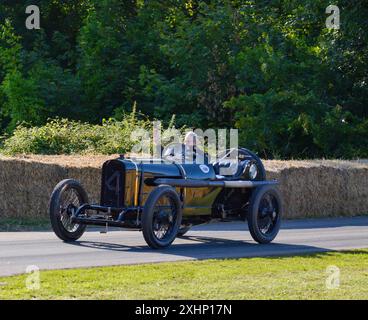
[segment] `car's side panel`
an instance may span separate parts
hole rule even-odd
[[[217,196],[221,192],[222,188],[214,187],[206,188],[185,188],[184,196],[185,195],[184,199],[183,216],[200,215],[211,215],[212,210],[212,206]]]
[[[153,180],[157,177],[154,172],[144,171],[140,170],[141,178],[141,183],[139,193],[140,191],[140,198],[139,196],[140,202],[140,206],[144,206],[147,199],[149,195],[157,186],[149,185],[151,184],[144,182],[147,181]],[[176,188],[177,193],[181,196],[181,192],[180,188]]]
[[[176,188],[176,190],[180,196],[183,202],[183,216],[192,215],[210,215],[211,213],[212,204],[218,193],[220,192],[221,188]],[[156,187],[143,182],[153,180],[157,177],[156,173],[148,171],[145,164],[142,172],[141,170],[143,184],[141,191],[141,206],[145,206],[144,205],[149,195]]]
[[[183,201],[183,217],[196,216],[211,215],[212,209],[212,205],[219,192],[221,191],[221,188],[207,187],[203,187],[201,188],[183,188],[184,192]],[[185,179],[202,180],[213,180],[216,176],[212,165],[188,164],[178,164],[179,168],[180,167]]]
[[[214,180],[216,177],[216,175],[212,165],[198,164],[178,164],[179,167],[181,167],[184,175],[185,179],[202,180]]]

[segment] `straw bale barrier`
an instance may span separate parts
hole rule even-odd
[[[357,161],[314,160],[310,161],[264,161],[269,179],[279,179],[280,183],[279,187],[283,197],[285,212],[284,217],[289,218],[323,217],[338,216],[350,216],[368,214],[368,161]],[[97,203],[99,199],[100,187],[100,169],[104,161],[117,156],[31,156],[12,158],[0,157],[0,218],[38,218],[46,216],[49,196],[56,184],[62,179],[69,178],[80,180],[88,192],[91,202]]]

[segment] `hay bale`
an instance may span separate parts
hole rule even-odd
[[[50,195],[56,184],[63,179],[72,178],[79,180],[86,189],[89,195],[91,202],[99,203],[101,167],[104,161],[117,156],[112,156],[108,157],[104,156],[84,157],[76,156],[28,156],[26,157],[16,158],[0,157],[0,218],[34,218],[45,217],[47,214],[48,203]]]
[[[279,179],[280,183],[279,188],[283,197],[286,218],[332,217],[333,216],[354,216],[368,213],[368,165],[365,163],[360,163],[353,161],[330,161],[315,160],[311,161],[265,161],[266,170],[270,177]]]
[[[266,170],[269,179],[277,179],[281,182],[279,187],[284,200],[285,218],[327,217],[336,216],[350,216],[368,214],[368,161],[337,161],[313,160],[311,161],[265,161]],[[86,189],[92,203],[99,203],[100,189],[101,168],[104,161],[117,157],[113,156],[32,156],[12,158],[0,157],[0,218],[39,218],[47,215],[49,197],[55,185],[62,179],[71,178],[79,180]]]

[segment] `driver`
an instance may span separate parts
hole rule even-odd
[[[171,161],[191,163],[205,163],[207,158],[205,154],[202,150],[197,147],[198,135],[192,131],[187,133],[184,139],[184,144],[178,144],[170,146],[164,151],[163,157]]]

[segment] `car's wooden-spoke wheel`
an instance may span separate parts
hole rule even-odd
[[[162,240],[170,236],[173,231],[175,224],[177,213],[176,207],[173,199],[167,194],[163,194],[158,200],[154,206],[153,221],[152,219],[153,225],[153,230],[155,235],[157,239]]]
[[[275,196],[272,193],[268,192],[262,196],[258,210],[258,225],[261,232],[266,235],[272,233],[277,224],[280,212],[278,202]]]
[[[84,233],[86,226],[77,224],[72,222],[72,216],[80,206],[88,202],[88,197],[85,191],[78,181],[68,179],[60,182],[55,188],[51,196],[49,207],[49,212],[52,228],[57,236],[64,241],[74,241],[80,238]]]
[[[277,189],[272,186],[264,186],[255,189],[250,200],[248,216],[248,220],[249,230],[254,240],[260,243],[269,243],[276,237],[279,231],[281,222],[282,208],[281,198]]]
[[[142,216],[142,229],[145,240],[150,247],[157,249],[169,246],[175,239],[179,229],[182,215],[180,201],[178,194],[172,187],[166,186],[159,186],[150,194],[145,204]]]
[[[78,194],[76,190],[72,188],[70,188],[61,193],[60,201],[59,212],[62,225],[68,232],[73,233],[78,229],[79,225],[75,223],[72,223],[71,218],[73,214],[81,204],[82,200],[80,194]]]

